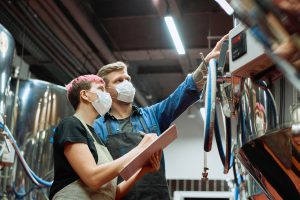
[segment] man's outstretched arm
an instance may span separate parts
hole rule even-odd
[[[199,99],[200,93],[206,81],[203,77],[207,75],[207,68],[205,63],[208,63],[210,59],[214,58],[218,58],[220,54],[220,51],[223,41],[229,37],[226,35],[219,41],[218,41],[216,45],[212,51],[205,57],[204,62],[202,62],[192,74],[192,77],[188,76],[184,82],[180,84],[177,88],[169,97],[162,101],[154,105],[149,107],[153,112],[157,120],[159,125],[162,132],[167,129],[174,120],[179,116],[191,105]]]
[[[193,79],[195,82],[197,86],[198,91],[201,91],[206,81],[203,77],[207,75],[208,68],[207,70],[208,64],[210,59],[214,58],[218,58],[220,54],[220,50],[224,40],[228,39],[228,35],[224,35],[217,43],[213,50],[205,57],[203,62],[202,62],[192,74]]]

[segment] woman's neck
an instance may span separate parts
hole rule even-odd
[[[91,106],[85,105],[80,105],[77,109],[75,113],[75,115],[81,118],[81,120],[82,120],[88,125],[93,126],[94,121],[98,115],[98,114],[95,109]]]

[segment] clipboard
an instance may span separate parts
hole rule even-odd
[[[177,138],[177,132],[176,125],[172,125],[165,131],[155,140],[151,143],[150,143],[148,147],[138,154],[124,167],[120,173],[120,176],[125,180],[127,180],[132,176],[141,168],[142,168],[145,164],[150,158],[153,153],[165,148]]]

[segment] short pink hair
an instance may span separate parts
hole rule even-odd
[[[257,102],[255,106],[255,110],[257,111],[261,111],[259,112],[265,113],[265,111],[264,106],[260,103]]]
[[[79,104],[80,100],[79,95],[81,90],[89,90],[91,87],[91,83],[98,83],[102,84],[105,89],[105,84],[104,80],[100,77],[96,75],[91,74],[89,75],[83,75],[78,77],[74,79],[68,84],[66,85],[67,93],[68,98],[74,109],[76,110]]]

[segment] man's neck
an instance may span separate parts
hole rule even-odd
[[[131,115],[132,111],[132,104],[130,103],[131,104],[120,102],[113,102],[110,114],[114,116],[115,118],[119,119],[123,119],[127,118]]]

